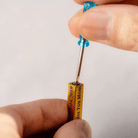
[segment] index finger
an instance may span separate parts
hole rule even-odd
[[[40,100],[23,104],[7,106],[7,107],[0,108],[0,114],[4,114],[9,116],[14,120],[17,127],[18,133],[19,133],[21,137],[25,137],[36,134],[37,133],[41,133],[54,130],[54,129],[58,129],[61,126],[67,122],[68,116],[67,102],[65,100],[57,99],[45,99],[41,100]]]
[[[96,3],[98,5],[110,3],[115,3],[124,1],[126,0],[74,0],[75,2],[79,4],[83,4],[87,1],[90,1]]]

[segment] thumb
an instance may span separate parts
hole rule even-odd
[[[138,51],[138,8],[137,6],[118,4],[113,4],[109,5],[103,5],[95,7],[87,11],[83,14],[82,15],[82,10],[75,15],[69,22],[69,27],[72,34],[76,36],[77,37],[78,37],[80,33],[86,39],[98,42],[115,47],[121,49],[134,51]]]
[[[78,119],[77,120],[73,120],[73,121],[67,123],[60,128],[59,129],[56,133],[55,132],[54,138],[83,138],[81,137],[86,138],[91,138],[91,129],[89,125],[86,121]]]

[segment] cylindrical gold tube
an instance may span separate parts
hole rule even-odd
[[[72,82],[74,83],[69,83],[68,86],[68,104],[69,116],[69,120],[78,119],[82,119],[82,112],[83,96],[83,89],[84,85],[80,83]]]

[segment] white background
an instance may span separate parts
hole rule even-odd
[[[41,0],[0,0],[0,20],[1,64],[1,71],[0,102],[0,106],[11,104],[21,103],[34,100],[48,98],[60,98],[67,99],[68,83],[75,80],[76,70],[80,48],[77,44],[78,38],[72,36],[68,28],[68,21],[82,6],[77,4],[71,0],[51,0],[47,1]],[[85,51],[81,77],[80,81],[84,84],[85,88],[84,93],[84,97],[83,118],[89,122],[92,128],[93,134],[93,138],[138,138],[138,61],[138,53],[120,50],[94,42],[91,42],[91,44]]]

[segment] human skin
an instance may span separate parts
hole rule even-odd
[[[44,100],[40,100],[22,104],[12,105],[0,108],[0,138],[46,138],[44,137],[50,138],[54,137],[55,138],[83,138],[90,138],[91,136],[91,131],[90,127],[86,121],[79,119],[78,119],[68,122],[68,116],[67,101],[59,99],[42,99]]]
[[[138,1],[136,0],[92,0],[99,6],[93,7],[95,8],[90,9],[84,13],[83,14],[83,10],[81,10],[72,17],[69,22],[69,28],[71,32],[74,36],[79,37],[79,33],[80,34],[85,38],[89,40],[94,41],[108,45],[117,48],[125,50],[133,51],[138,52]],[[77,3],[80,4],[84,4],[87,0],[73,0]]]
[[[70,122],[67,122],[68,118],[67,103],[65,100],[61,100],[55,99],[51,100],[45,99],[46,100],[41,100],[23,104],[13,105],[8,106],[0,108],[0,138],[26,138],[24,137],[33,138],[42,138],[46,137],[63,138],[91,138],[91,131],[90,127],[86,121],[82,120],[74,120]],[[98,42],[121,49],[133,51],[138,52],[138,2],[137,0],[94,0],[92,1],[99,5],[83,13],[82,10],[72,17],[72,18],[69,22],[69,27],[72,34],[78,38],[80,33],[86,39]],[[84,4],[85,0],[74,0],[79,4]]]

